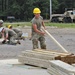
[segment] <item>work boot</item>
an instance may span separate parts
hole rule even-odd
[[[25,37],[21,37],[20,39],[25,40]]]
[[[17,44],[21,44],[20,41],[17,41]]]
[[[4,40],[3,39],[2,44],[5,44],[6,42],[6,40]]]

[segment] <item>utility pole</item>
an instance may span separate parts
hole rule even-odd
[[[50,0],[50,21],[51,21],[52,9],[52,0]]]

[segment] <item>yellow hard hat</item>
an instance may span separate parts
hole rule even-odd
[[[34,14],[39,13],[41,13],[40,9],[38,8],[34,8],[33,12]]]
[[[8,28],[11,28],[12,26],[13,25],[8,25]]]

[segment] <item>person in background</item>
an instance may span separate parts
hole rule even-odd
[[[0,28],[3,27],[3,22],[5,21],[1,20],[0,21]],[[0,38],[2,38],[2,34],[0,32]]]
[[[0,20],[0,27],[3,27],[3,20]]]
[[[45,36],[45,31],[44,33],[41,29],[41,26],[43,26],[45,30],[45,26],[42,16],[40,14],[41,12],[39,8],[34,8],[33,12],[34,16],[35,17],[31,20],[32,24],[32,39],[31,37],[33,45],[33,49],[35,49],[39,48],[38,45],[38,40],[40,43],[41,49],[46,49],[46,44],[44,34]]]
[[[8,44],[12,45],[21,44],[20,41],[17,40],[16,42],[16,39],[17,35],[13,30],[6,28],[2,27],[1,26],[0,31],[3,35],[3,39],[4,39],[2,42],[2,44],[5,44],[7,41],[8,39]]]
[[[19,40],[20,39],[25,39],[23,38],[22,38],[22,34],[23,34],[21,30],[17,28],[13,28],[12,25],[8,25],[8,28],[11,29],[16,32],[17,36],[16,40],[17,38]]]

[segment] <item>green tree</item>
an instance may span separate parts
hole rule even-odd
[[[17,20],[18,19],[24,21],[30,21],[32,19],[33,15],[33,9],[36,7],[40,8],[40,9],[42,13],[41,14],[44,18],[45,19],[49,19],[50,11],[50,0],[0,0],[0,11],[1,9],[0,14],[0,19],[2,15],[5,19],[5,16],[15,16]],[[52,12],[53,14],[60,13],[58,14],[63,13],[64,13],[66,7],[67,8],[75,8],[75,0],[52,0]]]

